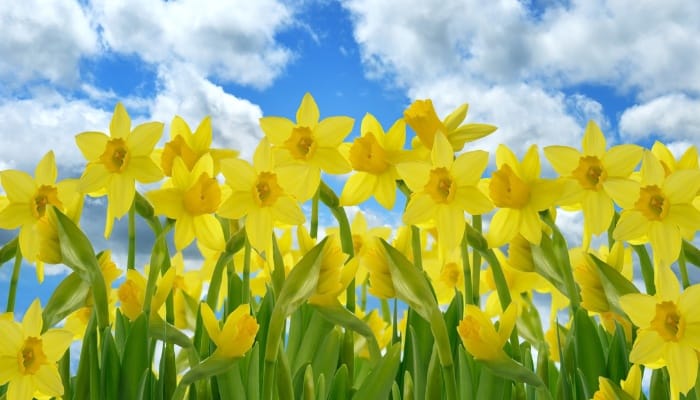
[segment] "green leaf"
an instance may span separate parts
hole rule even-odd
[[[481,362],[495,375],[512,380],[517,382],[521,382],[538,387],[544,386],[544,384],[537,374],[536,374],[531,370],[525,367],[521,364],[509,358],[503,358],[495,360],[478,360]]]
[[[66,277],[56,288],[51,295],[42,312],[44,322],[43,326],[45,330],[55,325],[73,312],[85,306],[90,287],[89,283],[83,280],[77,273],[73,272]]]
[[[397,373],[400,361],[401,347],[400,343],[394,343],[388,350],[384,358],[377,364],[368,377],[364,379],[360,387],[353,397],[355,400],[378,399],[386,399],[391,391],[391,386]]]
[[[303,385],[302,398],[305,400],[316,400],[314,377],[313,369],[311,365],[308,365],[305,370],[303,377]]]
[[[593,254],[589,254],[589,255],[598,269],[600,279],[608,302],[615,312],[621,315],[626,315],[620,305],[619,298],[626,294],[635,293],[639,293],[639,291],[634,284],[627,279],[617,270],[601,260]]]
[[[317,286],[318,282],[321,265],[321,255],[327,241],[325,237],[322,241],[315,246],[308,252],[304,256],[290,272],[280,292],[275,308],[279,308],[285,316],[289,315],[308,299],[314,292]]]
[[[260,343],[255,343],[248,356],[250,361],[248,365],[248,372],[246,388],[247,388],[247,398],[250,400],[258,400],[261,392],[261,383],[260,376],[261,372],[260,367]]]
[[[696,266],[700,268],[700,250],[693,245],[689,241],[683,240],[682,249],[687,261]],[[0,263],[4,262],[0,256]]]
[[[426,398],[431,399],[440,399],[442,396],[442,388],[443,384],[442,379],[441,372],[438,361],[438,354],[437,347],[433,346],[433,351],[428,364],[426,388]]]
[[[292,358],[291,371],[295,376],[305,364],[312,362],[319,350],[319,346],[330,333],[334,330],[334,326],[330,323],[312,308],[308,308],[311,312],[311,318],[303,333],[303,337],[296,355]]]
[[[142,313],[132,324],[125,344],[120,379],[120,387],[119,392],[126,398],[137,398],[138,391],[144,371],[149,370],[148,349],[148,322],[146,316]]]
[[[101,364],[102,366],[100,378],[100,386],[102,390],[102,394],[101,395],[103,400],[114,400],[118,399],[119,387],[119,374],[115,372],[120,370],[120,362],[119,357],[113,337],[110,328],[106,328],[103,333],[102,338],[102,343]]]
[[[376,361],[379,357],[381,357],[379,348],[374,334],[369,326],[346,308],[336,301],[333,305],[314,306],[317,312],[327,320],[332,323],[354,331],[366,338],[371,358]]]
[[[609,344],[607,364],[608,377],[614,382],[620,382],[620,380],[625,379],[629,370],[630,366],[628,361],[629,357],[624,330],[621,325],[616,323],[615,332]]]
[[[15,256],[18,243],[18,238],[17,237],[7,242],[0,250],[0,266],[11,259]]]
[[[606,375],[605,359],[600,341],[596,330],[596,326],[588,315],[586,310],[580,308],[575,312],[572,328],[576,363],[576,367],[582,372],[584,387],[585,397],[590,399],[598,388],[598,377]]]
[[[670,394],[669,390],[670,386],[670,382],[665,368],[662,368],[653,370],[651,377],[649,392],[649,399],[658,400],[666,400],[670,399]]]
[[[328,399],[341,400],[346,400],[348,392],[348,370],[346,364],[342,364],[337,370],[335,374],[331,383],[329,392]]]
[[[403,400],[413,400],[415,399],[415,395],[413,383],[410,372],[409,371],[405,371],[404,375],[403,384]]]
[[[215,380],[219,395],[221,399],[239,399],[243,400],[247,399],[245,388],[241,374],[241,359],[235,362],[231,362],[231,367],[226,369],[222,372],[215,375]]]

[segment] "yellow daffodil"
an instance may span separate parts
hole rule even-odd
[[[222,160],[221,164],[222,172],[232,192],[229,198],[222,203],[218,214],[226,218],[238,219],[246,216],[245,226],[248,239],[253,247],[261,251],[267,251],[272,245],[272,233],[275,223],[290,225],[298,225],[304,222],[304,216],[298,203],[285,188],[291,181],[280,179],[268,140],[262,139],[255,152],[252,167],[248,162],[238,159]],[[297,176],[296,180],[303,179]]]
[[[363,310],[357,310],[358,317],[362,318],[372,330],[380,350],[384,350],[390,342],[392,337],[392,328],[391,324],[382,319],[379,315],[376,309],[375,309],[365,316]],[[370,353],[367,344],[367,340],[362,336],[358,336],[355,341],[355,351],[360,358],[370,359]]]
[[[640,398],[641,390],[641,381],[642,375],[641,368],[636,364],[631,366],[626,379],[620,381],[620,389],[632,399],[637,400]],[[604,377],[599,377],[599,390],[594,393],[593,400],[618,400],[620,397],[613,383],[608,379]]]
[[[1,213],[3,209],[9,205],[9,199],[5,196],[0,195],[0,211]]]
[[[238,307],[226,317],[223,328],[219,328],[219,322],[211,309],[207,303],[202,303],[200,310],[203,323],[211,340],[216,344],[217,348],[211,357],[234,358],[240,358],[251,348],[255,340],[259,327],[254,317],[250,315],[250,306],[247,304],[243,304]]]
[[[120,303],[120,310],[128,318],[133,321],[143,312],[147,282],[141,273],[134,269],[128,269],[126,280],[120,285],[117,292]],[[158,278],[156,285],[156,291],[151,301],[151,317],[157,314],[162,306],[173,287],[175,276],[175,268],[170,268],[162,277]]]
[[[319,305],[331,304],[338,301],[337,299],[345,290],[355,276],[357,268],[357,259],[354,258],[345,263],[348,257],[342,250],[340,241],[337,235],[331,235],[325,244],[321,253],[321,264],[317,286],[314,292],[309,299],[309,303]]]
[[[455,159],[452,147],[445,136],[441,134],[436,136],[431,152],[431,163],[417,162],[402,163],[397,166],[399,173],[408,186],[413,191],[403,216],[403,223],[408,224],[430,224],[436,226],[442,255],[456,247],[461,241],[464,231],[464,211],[474,215],[483,214],[491,210],[493,206],[487,197],[477,187],[488,162],[488,154],[484,151],[473,151],[464,153]]]
[[[698,158],[698,151],[696,146],[689,146],[686,150],[677,160],[667,146],[657,140],[652,146],[651,151],[657,158],[660,161],[666,175],[667,176],[679,170],[691,169],[689,170],[699,169]]]
[[[174,160],[178,157],[182,159],[188,170],[192,170],[199,159],[205,154],[209,154],[213,161],[213,175],[217,175],[219,171],[220,160],[228,158],[234,158],[239,154],[236,151],[227,149],[215,149],[211,148],[212,142],[212,131],[211,118],[207,116],[202,120],[193,134],[189,126],[185,120],[179,116],[175,116],[171,122],[170,131],[170,139],[165,145],[163,149],[154,151],[155,158],[160,162],[162,170],[166,176],[172,176],[173,166]]]
[[[496,164],[498,169],[493,173],[489,185],[489,194],[495,206],[499,208],[493,216],[488,229],[487,238],[490,247],[498,247],[510,241],[519,233],[531,243],[539,245],[541,238],[542,230],[539,212],[550,208],[558,200],[561,190],[561,185],[557,181],[540,178],[540,164],[537,146],[532,145],[523,158],[522,163],[518,161],[513,152],[504,145],[499,145],[496,154]]]
[[[464,271],[459,248],[449,251],[445,258],[437,257],[428,257],[423,259],[423,265],[427,274],[430,279],[439,304],[442,305],[449,304],[455,296],[456,291],[464,292]]]
[[[496,256],[500,263],[512,300],[511,304],[514,305],[518,313],[525,308],[529,308],[529,303],[522,297],[524,292],[528,297],[532,297],[532,291],[536,290],[540,292],[549,292],[553,289],[543,277],[535,272],[525,272],[512,267],[500,249],[494,249]],[[481,294],[488,294],[485,304],[485,313],[490,316],[495,316],[501,314],[503,310],[497,291],[497,287],[493,275],[493,269],[489,266],[481,273]]]
[[[462,124],[467,114],[468,108],[468,104],[464,104],[459,107],[449,115],[441,122],[435,111],[431,99],[427,100],[415,100],[404,112],[404,118],[406,122],[415,132],[421,144],[428,149],[432,149],[435,138],[440,133],[446,136],[455,152],[462,150],[465,143],[473,141],[486,136],[498,129],[492,125],[477,123]]]
[[[321,171],[332,174],[344,174],[351,171],[351,165],[340,152],[338,148],[346,136],[351,132],[354,122],[352,118],[341,116],[329,117],[319,121],[320,115],[317,104],[310,94],[306,92],[296,113],[296,123],[286,118],[280,117],[264,117],[260,119],[260,125],[268,140],[274,148],[276,162],[283,168],[278,171],[283,175],[283,180],[289,184],[289,191],[297,197],[299,201],[306,201],[314,195],[320,183],[320,175]]]
[[[510,304],[500,318],[500,325],[497,332],[489,317],[476,306],[468,304],[465,306],[464,317],[457,327],[458,332],[463,344],[468,352],[474,356],[474,358],[482,360],[496,360],[508,357],[503,350],[503,346],[508,339],[515,325],[517,314],[516,306]]]
[[[625,144],[612,147],[606,151],[606,141],[600,129],[594,121],[589,121],[582,142],[582,152],[567,146],[549,146],[544,149],[545,155],[555,170],[568,184],[566,195],[559,201],[563,205],[580,205],[583,211],[584,219],[585,243],[589,242],[590,235],[598,235],[608,229],[614,214],[613,200],[610,194],[610,185],[625,184],[643,155],[643,149],[637,145]]]
[[[696,382],[698,367],[696,351],[700,351],[700,315],[697,311],[700,306],[700,285],[691,285],[682,294],[677,278],[668,266],[659,265],[655,268],[656,294],[652,296],[644,294],[628,294],[620,298],[620,305],[632,321],[639,329],[629,356],[632,363],[645,365],[651,368],[667,366],[671,383],[671,393],[677,396],[678,392],[686,394]]]
[[[0,386],[9,382],[6,395],[8,400],[31,400],[36,393],[47,396],[62,396],[64,389],[56,364],[71,344],[74,335],[69,331],[61,329],[50,329],[42,334],[42,315],[41,306],[37,298],[30,306],[25,315],[21,324],[10,320],[0,319]]]
[[[165,188],[148,192],[146,196],[153,205],[156,214],[163,215],[176,220],[175,225],[174,241],[176,249],[180,251],[189,245],[196,237],[199,242],[209,249],[222,251],[225,246],[225,242],[222,228],[219,222],[213,214],[217,211],[222,202],[222,192],[213,172],[213,158],[206,153],[194,165],[190,171],[182,158],[178,157],[173,161],[172,178]]]
[[[395,166],[397,162],[401,161],[405,139],[405,122],[401,120],[396,121],[386,134],[381,125],[372,114],[366,114],[362,121],[361,130],[361,136],[355,140],[349,149],[349,159],[353,169],[357,172],[349,177],[340,196],[340,205],[355,205],[361,203],[374,196],[378,203],[387,209],[392,209],[394,205],[396,196],[396,181],[399,177]]]
[[[365,267],[367,268],[369,281],[369,293],[381,299],[387,299],[396,297],[396,294],[393,283],[388,263],[388,256],[383,246],[376,246],[368,251],[368,256],[365,261]]]
[[[110,125],[110,135],[100,132],[84,132],[76,135],[76,142],[81,152],[88,162],[86,168],[81,177],[78,190],[83,193],[94,193],[106,189],[108,200],[106,223],[104,234],[106,238],[110,236],[114,218],[122,218],[132,205],[135,194],[135,181],[146,183],[158,182],[164,174],[151,158],[154,147],[162,135],[163,124],[159,122],[144,123],[131,130],[131,120],[122,104],[117,103]]]
[[[649,242],[654,252],[654,258],[659,264],[670,265],[678,258],[682,244],[681,229],[694,232],[700,229],[700,211],[694,207],[692,203],[700,187],[700,170],[679,170],[667,176],[661,163],[651,152],[645,152],[641,172],[641,183],[634,182],[625,190],[619,190],[614,197],[623,209],[613,233],[614,240],[641,242]]]
[[[39,282],[43,282],[43,262],[59,263],[61,258],[54,253],[42,252],[42,232],[48,233],[50,229],[48,218],[47,208],[53,206],[77,220],[82,208],[82,196],[76,192],[77,180],[66,180],[56,183],[57,175],[57,170],[53,151],[49,151],[40,161],[37,165],[34,178],[25,172],[17,170],[8,170],[0,172],[0,180],[7,194],[8,204],[0,212],[0,229],[13,229],[20,228],[19,241],[22,256],[28,261],[37,264],[37,275]]]
[[[202,287],[202,283],[200,271],[196,270],[186,271],[183,254],[180,251],[171,258],[171,269],[174,269],[175,275],[173,285],[173,299],[175,319],[174,323],[177,328],[182,329],[190,329],[194,330],[196,322],[196,307],[192,309],[192,305],[197,303],[201,297]]]

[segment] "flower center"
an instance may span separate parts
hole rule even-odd
[[[258,176],[258,178],[255,184],[255,195],[256,200],[260,206],[270,206],[274,205],[276,201],[284,192],[277,182],[277,178],[275,173],[267,172],[261,172]]]
[[[357,255],[359,254],[362,248],[364,243],[363,239],[361,235],[353,234],[352,237],[353,246],[354,250],[354,254]]]
[[[128,165],[129,155],[128,149],[124,140],[120,138],[114,139],[107,142],[104,153],[100,156],[100,160],[105,166],[109,172],[122,172],[126,167]]]
[[[509,165],[503,164],[501,168],[493,173],[489,186],[489,190],[490,196],[497,207],[519,209],[528,204],[530,197],[530,190],[527,184],[520,179],[514,172]]]
[[[600,190],[602,187],[602,183],[608,177],[600,159],[594,156],[586,156],[580,158],[578,167],[573,171],[573,175],[584,189],[595,190]]]
[[[640,211],[648,220],[663,220],[668,213],[670,205],[660,188],[655,185],[642,187],[640,190],[640,194],[639,198],[635,204],[635,208]]]
[[[356,139],[350,149],[349,159],[354,170],[368,172],[374,174],[380,174],[388,169],[389,164],[384,150],[377,141],[374,135],[368,134],[364,136]]]
[[[184,193],[184,206],[188,213],[195,215],[209,214],[216,211],[221,201],[221,191],[218,182],[206,173],[202,173],[199,177],[195,184]]]
[[[188,169],[188,170],[192,170],[198,158],[197,154],[187,144],[182,136],[178,135],[172,140],[165,144],[161,158],[161,166],[165,175],[170,177],[172,174],[172,168],[174,160],[177,156],[181,157]]]
[[[316,146],[311,130],[307,127],[300,126],[293,129],[289,138],[285,141],[284,145],[295,159],[307,160],[313,156]]]
[[[460,274],[458,265],[454,262],[447,262],[443,267],[440,276],[441,281],[443,281],[447,286],[452,288],[456,287],[459,282]]]
[[[430,178],[425,187],[425,191],[430,194],[433,199],[436,203],[448,203],[452,201],[455,195],[456,187],[448,170],[444,166],[430,170]]]
[[[432,148],[436,133],[444,130],[443,124],[439,119],[430,100],[417,100],[409,106],[409,107],[404,113],[404,118],[406,122],[415,132],[421,142],[428,148]]]
[[[660,336],[666,341],[677,341],[683,337],[685,323],[681,316],[677,306],[674,302],[667,301],[656,304],[656,313],[654,318],[651,322],[650,326],[659,333]]]
[[[46,356],[43,351],[42,345],[42,341],[40,338],[32,337],[28,337],[25,341],[23,347],[18,355],[18,359],[20,366],[20,371],[24,373],[25,375],[34,374],[40,369],[41,365],[47,362]]]
[[[46,207],[50,204],[60,208],[62,208],[62,204],[58,198],[57,188],[55,186],[45,185],[41,185],[37,190],[32,199],[32,211],[34,216],[38,219],[45,215]]]

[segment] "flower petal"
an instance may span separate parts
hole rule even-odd
[[[270,210],[274,221],[278,221],[284,224],[293,225],[298,225],[304,222],[305,217],[297,201],[288,196],[284,196],[277,199],[274,205]]]
[[[557,146],[548,146],[543,149],[545,156],[558,174],[563,177],[571,176],[573,172],[578,166],[581,155],[576,149],[566,146]]]
[[[164,124],[160,122],[148,122],[136,126],[127,139],[126,142],[132,157],[137,156],[149,156],[162,135],[163,128]]]
[[[458,187],[453,201],[460,207],[472,215],[481,215],[493,210],[493,205],[490,199],[475,186],[462,186]]]
[[[620,306],[630,319],[635,326],[642,328],[648,328],[655,314],[657,300],[652,296],[639,293],[632,293],[620,297]]]
[[[691,203],[700,189],[700,170],[680,170],[669,175],[664,183],[663,192],[673,204],[684,203]]]
[[[413,192],[418,192],[423,190],[425,186],[429,181],[431,169],[430,164],[423,162],[407,162],[405,163],[401,163],[396,166],[397,171],[400,177]]]
[[[220,206],[218,212],[219,215],[226,218],[239,219],[245,215],[252,209],[257,206],[254,201],[253,194],[249,191],[235,191]]]
[[[666,346],[666,362],[672,384],[681,393],[686,394],[694,385],[696,380],[698,369],[698,362],[696,352],[689,346],[685,346],[674,343],[668,343]]]
[[[299,107],[296,114],[297,125],[304,126],[312,128],[315,127],[318,122],[320,117],[320,113],[317,105],[314,99],[310,93],[306,93],[303,98]]]
[[[29,224],[35,221],[35,218],[31,211],[28,203],[11,203],[0,211],[0,229],[15,229],[22,225]]]
[[[405,121],[402,119],[398,119],[387,132],[384,141],[384,148],[388,150],[398,151],[402,150],[405,142],[406,131],[405,130]]]
[[[679,301],[680,293],[680,285],[677,277],[671,269],[670,264],[658,265],[655,271],[654,281],[656,288],[656,296],[657,302],[666,301],[670,301],[675,303]]]
[[[458,186],[462,186],[466,185],[473,186],[477,185],[483,174],[487,166],[489,158],[489,154],[484,151],[478,150],[463,153],[457,157],[452,165],[451,173]]]
[[[0,354],[0,385],[3,385],[9,381],[13,380],[20,376],[20,372],[18,368],[17,354],[7,355]]]
[[[174,242],[177,250],[180,251],[188,246],[194,239],[195,235],[193,218],[188,214],[183,214],[175,223]]]
[[[157,215],[164,215],[172,219],[178,219],[184,212],[182,192],[179,189],[171,188],[161,189],[147,192],[146,195],[147,198],[153,206]]]
[[[384,174],[377,176],[377,182],[374,188],[374,197],[378,203],[388,210],[393,209],[396,197],[396,182],[393,177],[394,173],[384,173]]]
[[[21,375],[14,379],[8,387],[6,395],[6,399],[25,399],[29,400],[33,399],[35,389],[32,375]]]
[[[663,340],[656,331],[642,329],[638,331],[637,337],[634,343],[631,351],[629,357],[630,362],[637,364],[649,364],[656,363],[663,358],[664,352],[664,342]]]
[[[221,225],[214,215],[210,214],[205,214],[193,218],[195,235],[200,242],[210,249],[214,250],[223,251],[225,247],[225,241]]]
[[[438,242],[443,250],[452,250],[458,246],[463,237],[465,228],[464,220],[464,213],[460,208],[446,205],[442,205],[436,208],[436,222],[438,234]]]
[[[646,235],[649,229],[649,222],[647,218],[643,216],[641,212],[634,210],[627,210],[622,212],[613,233],[613,238],[617,241],[626,241],[638,239]]]
[[[205,302],[202,302],[200,308],[200,314],[205,328],[211,340],[218,345],[221,330],[219,326],[219,322],[209,305]]]
[[[203,152],[210,148],[212,141],[212,131],[211,118],[209,115],[202,119],[202,120],[191,138],[191,146],[195,151],[199,152]]]
[[[582,141],[583,155],[595,156],[599,158],[602,158],[605,152],[606,142],[604,135],[596,123],[592,120],[590,120],[587,125],[585,131]]]
[[[76,135],[75,140],[78,147],[85,158],[89,162],[97,160],[104,153],[107,143],[109,140],[109,136],[101,132],[84,132]]]
[[[0,320],[0,343],[4,343],[0,350],[0,356],[5,355],[9,355],[13,356],[16,364],[16,351],[22,347],[24,338],[21,325],[11,320]],[[3,382],[0,379],[0,384]]]
[[[680,253],[682,241],[680,230],[678,227],[667,223],[657,221],[653,221],[650,225],[650,228],[648,233],[650,243],[654,252],[654,257],[659,260],[661,260],[664,265],[669,265],[678,259]]]
[[[665,177],[665,172],[659,160],[649,151],[645,151],[643,156],[641,169],[642,181],[642,186],[653,185],[661,187],[663,184]]]
[[[37,165],[35,169],[35,177],[37,185],[54,185],[56,181],[58,172],[56,166],[55,157],[53,151],[50,151],[44,155]]]
[[[348,161],[340,152],[337,148],[319,147],[310,161],[311,164],[316,166],[327,173],[338,175],[350,172],[353,169]]]
[[[513,239],[520,230],[521,220],[522,219],[520,210],[505,208],[497,210],[493,216],[489,225],[486,237],[490,248],[501,246]]]
[[[679,312],[686,318],[687,323],[700,323],[700,315],[697,311],[700,307],[700,285],[696,284],[686,288],[679,298],[678,303]],[[700,334],[697,339],[700,341]]]
[[[585,223],[590,233],[596,235],[600,234],[608,229],[614,214],[614,209],[612,200],[604,191],[599,191],[585,190],[583,197],[582,205]]]
[[[33,196],[36,190],[36,184],[34,180],[30,175],[23,171],[15,170],[8,170],[0,172],[0,180],[2,181],[2,185],[11,203],[28,203]]]
[[[403,216],[403,222],[410,225],[422,223],[426,222],[433,218],[435,211],[435,203],[429,195],[421,192],[418,192],[411,195],[410,199]]]
[[[109,186],[108,197],[109,202],[108,206],[111,210],[115,218],[120,218],[127,213],[133,202],[135,194],[135,183],[133,178],[122,174],[113,174],[113,176]]]
[[[610,148],[601,160],[609,177],[619,177],[626,178],[630,176],[642,158],[643,150],[640,146],[629,144],[620,145]]]
[[[523,158],[521,166],[521,179],[525,180],[526,182],[535,180],[539,178],[541,171],[538,148],[537,145],[532,144]]]
[[[160,180],[164,177],[162,170],[154,163],[150,157],[146,156],[135,156],[130,159],[124,173],[131,176],[137,181],[143,183],[152,183]]]
[[[259,120],[260,126],[266,136],[272,144],[278,146],[283,144],[290,136],[294,127],[294,122],[286,118],[273,116],[271,117],[264,117]]]
[[[24,336],[35,337],[40,337],[43,324],[41,313],[41,305],[39,299],[35,299],[29,307],[25,314],[23,318],[22,325]]]
[[[120,101],[115,107],[114,113],[110,123],[110,134],[112,138],[121,138],[126,139],[130,133],[131,121],[129,116],[126,110]]]
[[[335,116],[326,118],[320,121],[313,133],[319,147],[338,147],[343,141],[348,134],[352,131],[354,123],[354,119],[344,116]]]
[[[41,336],[43,351],[50,363],[55,363],[62,357],[71,344],[73,339],[73,332],[63,329],[50,329]]]
[[[603,182],[603,190],[619,205],[624,209],[630,209],[634,208],[635,202],[638,200],[641,187],[639,183],[627,178],[609,178]]]
[[[349,205],[354,205],[359,204],[367,200],[373,193],[377,180],[377,176],[364,172],[358,172],[358,173],[351,175],[346,182],[340,197],[340,204],[344,206]]]
[[[525,208],[519,213],[521,217],[519,233],[529,242],[536,245],[540,244],[542,233],[542,224],[538,212],[529,208]]]
[[[92,163],[87,165],[80,179],[78,186],[78,190],[82,193],[90,193],[95,192],[104,188],[108,185],[112,174],[108,171],[104,165],[99,163]]]
[[[433,165],[433,168],[440,167],[451,169],[454,158],[454,151],[446,136],[441,133],[435,133],[434,143],[431,152],[431,161]]]
[[[276,172],[278,176],[278,184],[288,193],[292,194],[301,202],[307,201],[314,195],[320,184],[320,175],[321,171],[318,167],[304,164],[291,164],[277,169]]]
[[[226,179],[226,183],[235,191],[241,191],[239,190],[249,191],[254,184],[257,176],[253,167],[248,162],[241,159],[227,159],[221,161],[221,171]]]
[[[248,238],[252,247],[253,247],[259,251],[266,251],[269,247],[271,245],[272,239],[273,224],[272,215],[268,208],[261,209],[255,209],[250,211],[247,217],[245,225]]]

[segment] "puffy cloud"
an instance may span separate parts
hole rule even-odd
[[[45,79],[61,85],[72,85],[77,83],[79,75],[78,64],[81,57],[96,53],[99,48],[97,35],[91,26],[90,21],[78,2],[71,0],[59,0],[49,1],[33,0],[17,2],[0,7],[0,79],[5,87],[19,85],[27,81],[37,79]]]
[[[132,0],[119,2],[100,0],[91,4],[95,20],[99,22],[104,40],[115,52],[136,53],[148,62],[159,63],[185,60],[193,64],[202,75],[214,75],[228,81],[260,87],[268,86],[292,57],[292,53],[275,41],[275,35],[290,23],[292,12],[288,7],[274,0],[246,1],[235,2],[186,0],[174,2]]]
[[[667,95],[658,97],[645,103],[639,104],[625,110],[620,119],[620,130],[623,137],[633,140],[643,139],[651,135],[656,135],[669,140],[681,140],[696,141],[700,132],[700,98],[691,98],[686,95],[677,93]]]

